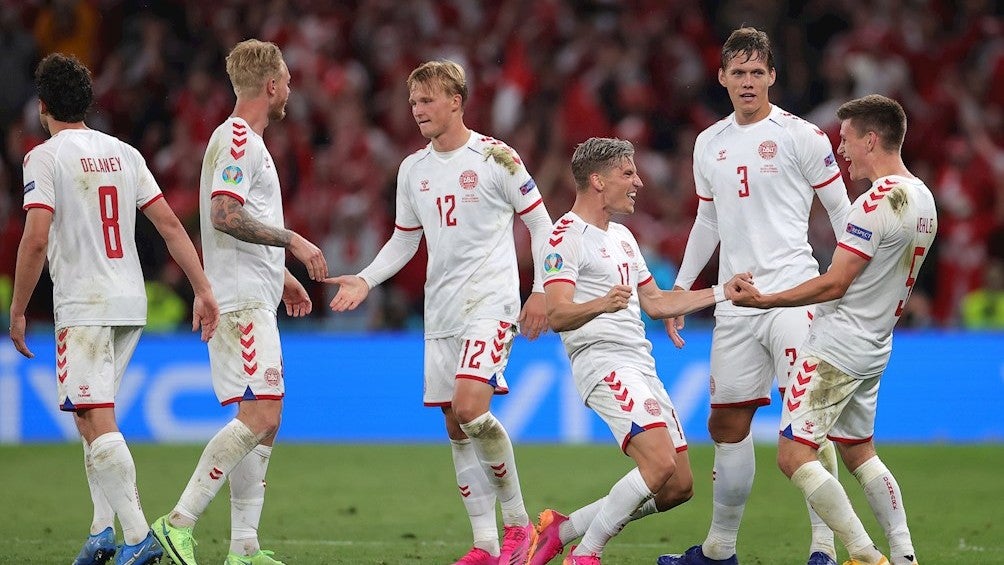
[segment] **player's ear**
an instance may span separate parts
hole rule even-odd
[[[721,86],[725,87],[726,85],[726,77],[725,70],[721,68],[719,68],[718,73],[718,80]]]
[[[773,86],[776,80],[776,71],[773,67],[769,71],[769,78],[768,87]]]

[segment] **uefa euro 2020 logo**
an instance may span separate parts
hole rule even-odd
[[[560,271],[563,266],[563,260],[560,254],[556,253],[551,253],[544,258],[544,268],[546,273],[554,273]]]
[[[242,182],[243,178],[243,173],[240,167],[232,165],[225,168],[222,172],[222,179],[226,184],[236,185]]]

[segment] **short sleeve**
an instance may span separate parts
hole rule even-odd
[[[501,189],[504,198],[518,214],[525,213],[541,202],[542,198],[535,182],[527,170],[516,150],[500,141],[492,140],[484,148],[486,158],[494,162],[495,178]]]
[[[26,155],[23,164],[23,209],[42,208],[54,212],[56,207],[54,181],[55,162],[53,154],[40,146]]]
[[[873,257],[879,246],[882,236],[882,231],[885,224],[885,217],[889,210],[889,206],[877,206],[871,207],[865,206],[870,193],[865,193],[858,198],[853,205],[847,217],[847,224],[838,242],[838,246],[854,253],[866,259]]]
[[[549,284],[557,282],[564,282],[575,285],[577,281],[581,258],[580,247],[580,239],[573,229],[573,221],[566,218],[562,218],[554,224],[554,228],[544,244],[541,255],[541,270],[544,288]]]
[[[139,152],[133,148],[129,146],[128,153],[134,162],[134,169],[137,173],[136,207],[142,209],[149,205],[162,196],[162,192],[152,173],[149,169],[145,161]]]
[[[236,120],[230,122],[230,132],[229,143],[220,151],[216,152],[216,157],[212,164],[212,196],[226,194],[240,201],[242,205],[246,201],[253,183],[253,175],[261,166],[260,160],[262,156],[260,151],[254,151],[249,147],[251,134],[250,129],[246,124]]]
[[[827,135],[814,125],[808,122],[800,122],[801,127],[794,128],[795,148],[801,171],[806,180],[815,190],[828,185],[840,177],[840,172],[832,146]]]

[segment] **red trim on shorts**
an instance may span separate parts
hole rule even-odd
[[[830,184],[842,175],[838,171],[834,176],[820,184],[812,185],[812,189],[819,189],[824,187]]]
[[[697,196],[699,200],[709,202],[713,202],[713,198],[710,198],[704,197],[698,194]]]
[[[245,203],[245,199],[241,196],[233,192],[223,190],[213,191],[210,198],[220,195],[225,195],[235,199],[243,206]]]
[[[115,406],[113,401],[112,403],[82,404],[75,404],[73,409],[64,409],[60,404],[60,410],[68,412],[74,412],[98,408],[112,408]]]
[[[284,398],[284,395],[255,395],[256,399],[244,399],[242,395],[237,397],[231,398],[221,402],[221,406],[225,406],[237,402],[241,402],[247,400],[280,400]]]
[[[806,445],[814,449],[818,449],[819,445],[812,441],[802,438],[796,436],[790,437],[783,435],[783,432],[779,432],[779,437],[780,437]]]
[[[411,227],[406,227],[395,224],[395,228],[399,230],[407,232],[410,231],[414,231],[421,230],[423,226]]]
[[[732,403],[712,403],[711,408],[731,408],[757,406],[765,406],[770,404],[770,398],[759,398],[757,399]]]
[[[451,401],[448,401],[444,402],[432,402],[434,403],[423,402],[424,406],[429,407],[447,407],[451,406],[452,402]]]
[[[472,380],[486,384],[489,384],[489,379],[473,375],[463,374],[458,374],[454,376],[457,379],[463,379]],[[501,395],[508,394],[509,390],[510,389],[506,388],[495,386],[494,389],[494,394]]]
[[[676,453],[680,453],[688,450],[688,445],[682,445],[684,446],[676,447],[675,449]]]
[[[861,251],[857,249],[843,243],[838,243],[837,246],[853,253],[869,261],[872,257]]]
[[[643,427],[643,431],[651,429],[660,428],[658,427],[668,428],[667,422],[656,422]],[[622,442],[621,447],[622,451],[626,452],[626,448],[631,439],[636,435],[628,434]]]
[[[140,211],[143,211],[148,207],[157,201],[163,198],[164,198],[164,196],[162,192],[161,194],[159,194],[142,206],[140,207]]]
[[[550,279],[552,280],[545,281],[543,284],[544,288],[550,284],[559,282],[564,283],[570,284],[575,287],[575,282],[571,280],[567,279]]]
[[[649,283],[650,282],[654,280],[654,277],[650,275],[648,278],[638,284],[639,287]]]
[[[517,212],[517,214],[521,216],[527,213],[542,203],[542,199],[538,199],[537,201],[525,209],[521,211]]]
[[[841,438],[828,435],[827,436],[828,439],[836,443],[839,443],[847,445],[857,445],[861,444],[866,443],[872,440],[873,436],[869,436],[868,438],[861,439],[845,438]]]
[[[39,203],[30,203],[23,206],[23,210],[27,211],[30,209],[43,209],[47,210],[52,213],[54,213],[54,208],[45,204]]]

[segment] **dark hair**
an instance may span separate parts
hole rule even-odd
[[[850,120],[852,126],[859,135],[872,131],[876,133],[881,143],[882,148],[887,151],[896,152],[900,151],[904,140],[907,127],[907,121],[904,109],[898,102],[890,98],[876,94],[871,94],[842,104],[837,111],[837,116],[841,121]]]
[[[635,151],[633,145],[630,141],[613,138],[597,138],[593,137],[577,146],[572,157],[571,166],[574,179],[579,190],[583,190],[589,186],[589,178],[591,174],[605,171],[610,168],[619,164],[625,159],[633,157]]]
[[[38,65],[35,74],[35,81],[39,98],[46,106],[50,115],[60,122],[73,123],[83,121],[93,99],[93,92],[90,72],[75,56],[58,53],[47,55]]]
[[[740,55],[745,55],[745,62],[758,57],[766,63],[768,70],[774,69],[774,60],[770,40],[766,33],[751,27],[743,27],[733,31],[723,46],[721,56],[721,69],[726,69],[727,64],[734,58]]]

